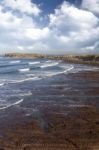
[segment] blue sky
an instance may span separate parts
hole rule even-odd
[[[42,9],[44,10],[44,14],[47,13],[53,13],[55,8],[58,8],[56,7],[62,4],[63,1],[64,3],[64,0],[33,0],[31,1],[34,2],[37,4],[41,4]],[[81,4],[82,0],[65,0],[66,1],[71,3],[72,4],[76,4],[74,5],[79,6]]]
[[[35,4],[40,4],[43,11],[44,11],[44,15],[46,12],[47,14],[50,13],[54,12],[54,9],[58,7],[57,6],[61,4],[63,1],[64,0],[33,0],[31,1],[37,3]]]
[[[14,52],[31,53],[57,54],[95,54],[95,53],[99,54],[99,0],[31,0],[0,0],[0,53]]]

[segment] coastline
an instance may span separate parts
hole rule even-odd
[[[30,82],[25,89],[29,86],[33,89],[31,97],[25,98],[17,103],[17,105],[12,105],[0,111],[0,149],[3,150],[67,150],[99,150],[99,72],[96,68],[96,70],[85,71],[65,74],[63,74],[38,81],[35,81],[35,83]],[[57,58],[57,56],[52,56],[24,54],[20,55],[21,54],[7,54],[6,57],[19,58],[29,58],[33,59],[38,58],[45,58],[62,60],[66,62],[75,62],[79,61],[82,57],[78,59],[74,59],[74,56],[70,56],[66,56],[66,60],[63,56]],[[82,59],[90,60],[92,60],[92,56],[87,56]],[[97,59],[98,62],[98,56],[94,56],[93,59]],[[19,89],[21,86],[20,82]],[[68,57],[68,61],[67,61],[67,57]],[[37,108],[36,110],[33,108]]]
[[[70,97],[78,97],[77,100],[79,97],[79,100],[83,98],[82,104],[76,103],[73,105],[49,105],[49,103],[40,108],[40,114],[39,112],[35,112],[35,114],[31,116],[23,117],[24,111],[21,111],[17,110],[13,107],[5,110],[6,113],[11,113],[12,117],[11,118],[7,118],[7,120],[3,120],[5,124],[4,126],[1,119],[0,126],[0,132],[1,134],[3,131],[2,137],[0,133],[0,137],[0,149],[5,150],[67,150],[98,150],[99,148],[99,103],[97,95],[99,94],[99,88],[94,85],[93,87],[93,83],[99,83],[99,72],[88,71],[88,72],[69,74],[67,75],[69,80],[68,86],[72,87],[66,92],[65,90],[64,94],[68,96],[70,102]],[[65,87],[63,87],[61,83],[58,87],[51,87],[51,90],[58,92],[59,91],[63,93]],[[81,97],[79,94],[79,92],[80,91],[75,90],[75,86],[79,90],[85,94]],[[66,80],[66,76],[64,75],[63,74],[62,81],[59,81],[60,83]],[[46,89],[48,92],[50,89],[49,85]]]
[[[59,56],[49,55],[35,54],[29,54],[15,53],[8,53],[4,55],[5,57],[20,58],[32,58],[30,59],[34,58],[32,59],[39,58],[45,58],[55,60],[64,60],[62,61],[70,63],[81,64],[90,65],[99,66],[99,55],[83,55],[79,56],[69,55]]]

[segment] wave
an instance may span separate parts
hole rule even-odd
[[[25,72],[30,71],[30,68],[26,68],[24,69],[20,69],[17,71],[21,72]]]
[[[50,63],[53,61],[49,60],[45,62]]]
[[[54,73],[48,73],[47,76],[50,77],[61,74],[65,73],[63,72],[56,72]]]
[[[33,94],[31,93],[33,92],[29,91],[26,93],[22,93],[12,94],[10,97],[14,97],[18,95],[16,94],[18,94],[19,97],[30,96]]]
[[[65,73],[75,68],[73,66],[69,68],[64,71],[63,73]]]
[[[1,72],[0,73],[1,74],[15,74],[19,71],[15,70],[6,70],[8,71],[5,70]]]
[[[31,96],[32,94],[30,90],[28,93],[24,93],[17,95],[20,96]]]
[[[33,65],[41,63],[39,61],[37,62],[28,62],[29,65]]]
[[[72,67],[68,68],[64,71],[56,72],[48,73],[47,76],[51,77],[57,75],[66,73],[74,68],[73,65]]]
[[[14,81],[11,83],[21,83],[26,81],[35,80],[39,80],[43,78],[36,77],[32,77],[34,78],[29,78],[21,80]]]
[[[59,64],[60,63],[57,62],[49,64],[45,64],[39,67],[44,68],[55,66]]]
[[[11,61],[8,63],[12,64],[19,63],[22,61],[18,60],[16,61]]]
[[[17,105],[23,102],[23,99],[20,100],[12,104],[10,104],[1,108],[0,109],[1,110],[11,107],[15,105]]]
[[[17,63],[7,63],[9,62],[5,63],[6,64],[2,63],[0,64],[0,68],[9,67],[16,66],[20,66],[25,64]]]
[[[34,74],[26,74],[27,77],[34,77],[36,75]]]
[[[77,104],[71,104],[66,107],[80,107],[78,108],[83,107],[90,107],[90,105]]]
[[[5,83],[0,83],[0,86],[3,86],[4,84]]]

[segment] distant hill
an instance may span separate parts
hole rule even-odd
[[[95,65],[99,65],[99,55],[83,55],[79,56],[69,55],[63,55],[65,56],[61,55],[63,56],[57,55],[59,56],[49,55],[35,54],[29,54],[15,53],[9,53],[5,54],[5,57],[9,57],[22,58],[34,58],[32,59],[37,58],[44,58],[53,59],[62,60],[67,62],[78,63],[84,64]]]

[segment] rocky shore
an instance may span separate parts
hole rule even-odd
[[[67,150],[98,150],[99,148],[99,114],[96,108],[94,107],[89,106],[85,107],[67,108],[60,108],[66,111],[71,111],[71,112],[68,116],[64,116],[58,113],[57,110],[54,114],[54,110],[61,109],[59,108],[55,108],[48,110],[47,109],[45,114],[48,121],[48,128],[47,130],[43,130],[38,121],[34,119],[31,119],[23,124],[19,124],[14,127],[14,129],[6,129],[6,134],[4,140],[0,140],[0,150]]]
[[[62,60],[66,62],[74,63],[85,64],[91,65],[95,65],[99,66],[99,55],[83,55],[79,56],[69,55],[57,56],[53,55],[49,55],[35,54],[29,54],[15,53],[8,53],[4,55],[7,57],[22,58],[34,58],[32,59],[37,58],[44,58],[53,59]]]
[[[23,118],[24,111],[16,111],[13,107],[7,110],[5,110],[7,114],[11,113],[12,117],[10,118],[7,117],[7,120],[1,120],[0,125],[0,150],[99,150],[99,94],[99,85],[97,85],[99,82],[99,72],[94,72],[89,71],[91,72],[86,72],[73,74],[69,74],[68,77],[68,81],[66,79],[64,74],[61,81],[58,82],[68,82],[68,84],[69,89],[65,91],[65,87],[61,84],[55,87],[54,85],[50,90],[49,86],[46,88],[47,92],[51,90],[55,92],[59,92],[65,94],[71,102],[70,97],[74,97],[75,101],[75,103],[71,105],[65,104],[67,105],[63,104],[49,105],[49,103],[40,107],[40,112],[36,118],[35,115]],[[43,91],[44,93],[44,88],[41,92]],[[36,104],[39,105],[39,103]]]

